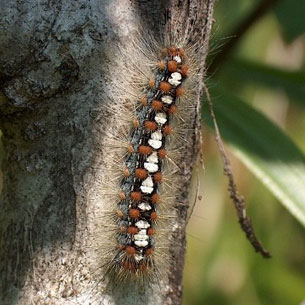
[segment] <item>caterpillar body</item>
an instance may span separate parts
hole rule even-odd
[[[140,39],[133,43],[135,47],[133,56],[125,56],[124,51],[120,50],[121,58],[123,63],[119,68],[123,75],[129,75],[117,87],[117,92],[112,92],[111,101],[107,109],[109,116],[109,123],[103,131],[103,147],[105,147],[106,168],[102,188],[102,200],[107,204],[101,215],[102,221],[97,222],[97,236],[100,231],[104,243],[97,243],[98,257],[104,275],[112,285],[129,282],[142,287],[148,283],[155,283],[168,278],[168,266],[171,262],[171,251],[179,206],[185,205],[180,201],[182,180],[189,174],[184,172],[184,158],[194,146],[194,127],[198,112],[198,81],[202,75],[199,66],[198,45],[189,46],[180,42],[168,43],[163,47],[150,37],[146,39]]]
[[[111,262],[108,268],[115,274],[121,274],[121,277],[128,277],[134,275],[141,277],[155,268],[155,264],[153,255],[156,242],[154,236],[157,230],[157,224],[159,211],[157,206],[160,200],[160,184],[163,178],[163,164],[167,154],[166,150],[167,138],[171,132],[170,119],[175,113],[179,98],[183,95],[182,83],[187,76],[187,67],[183,62],[184,50],[171,47],[165,53],[165,59],[158,64],[159,70],[157,77],[149,82],[150,89],[142,100],[142,108],[137,112],[138,116],[134,123],[134,128],[131,134],[131,140],[128,149],[129,154],[125,157],[125,164],[124,177],[120,185],[121,189],[119,194],[120,200],[117,204],[117,225],[120,231],[115,235],[118,243],[118,252]]]

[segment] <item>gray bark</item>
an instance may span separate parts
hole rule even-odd
[[[103,115],[101,111],[104,101],[105,88],[111,89],[112,84],[109,79],[114,62],[113,55],[119,43],[130,39],[138,18],[151,31],[166,25],[164,10],[168,6],[170,12],[184,11],[179,21],[183,26],[183,18],[194,18],[194,27],[205,28],[203,40],[206,54],[212,16],[213,4],[212,0],[176,1],[81,0],[75,1],[46,0],[10,1],[1,0],[0,23],[0,78],[1,82],[0,103],[0,127],[3,133],[4,158],[2,163],[3,187],[0,203],[0,304],[6,305],[37,304],[91,304],[102,304],[181,304],[181,286],[185,240],[185,210],[181,210],[181,222],[176,233],[176,240],[181,246],[173,246],[173,253],[169,285],[166,289],[153,288],[149,298],[137,293],[128,293],[114,297],[92,291],[92,272],[90,268],[93,258],[90,253],[88,243],[93,233],[91,227],[95,204],[104,204],[93,200],[90,194],[94,181],[99,180],[102,171],[98,170],[103,163],[103,147],[100,147],[101,137],[100,131],[103,127]],[[187,161],[185,186],[180,186],[186,203],[188,181],[196,149],[190,149],[190,155]],[[202,63],[206,59],[203,53]]]

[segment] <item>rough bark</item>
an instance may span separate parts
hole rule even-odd
[[[184,18],[194,18],[194,26],[205,29],[203,42],[207,47],[213,8],[213,0],[175,1],[80,0],[76,1],[43,0],[13,1],[1,0],[0,23],[0,78],[1,82],[0,105],[0,127],[3,132],[4,157],[2,166],[3,176],[3,187],[0,204],[0,304],[6,305],[37,304],[89,304],[91,279],[90,265],[93,259],[87,250],[92,233],[91,223],[94,216],[94,204],[103,205],[92,197],[92,184],[101,178],[101,171],[96,169],[103,165],[103,147],[100,147],[103,118],[102,107],[106,90],[111,90],[112,84],[109,77],[115,61],[113,57],[118,44],[130,38],[138,23],[137,18],[151,31],[166,24],[166,7],[170,12],[181,11],[181,25]],[[181,304],[181,285],[185,242],[184,229],[185,211],[181,211],[182,219],[175,233],[182,246],[173,248],[170,284],[165,290],[153,289],[148,300],[139,294],[125,295],[115,298],[101,296],[90,304]],[[195,149],[190,149],[185,185],[180,188],[186,191]],[[187,201],[187,190],[183,200]]]

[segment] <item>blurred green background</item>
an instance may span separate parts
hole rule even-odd
[[[272,255],[272,259],[264,259],[252,249],[239,226],[234,208],[227,193],[227,181],[223,174],[223,169],[205,100],[203,110],[203,147],[205,171],[200,173],[200,192],[204,199],[197,202],[187,229],[187,251],[184,275],[184,305],[275,305],[305,304],[305,164],[305,72],[304,68],[305,50],[305,0],[291,0],[267,1],[242,0],[224,1],[216,1],[215,16],[216,21],[211,42],[211,51],[208,60],[209,72],[207,82],[211,92],[218,121],[232,164],[235,177],[240,193],[245,196],[248,210],[258,236]],[[231,39],[233,33],[239,33],[251,14],[255,16],[230,52],[224,52]],[[266,10],[255,15],[258,6]]]

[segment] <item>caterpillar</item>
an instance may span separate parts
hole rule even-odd
[[[161,189],[160,184],[162,184],[165,159],[167,155],[168,138],[172,131],[171,123],[175,114],[180,98],[184,93],[182,85],[187,76],[187,67],[184,63],[184,52],[181,48],[171,47],[163,51],[165,56],[163,60],[158,63],[158,70],[156,74],[156,78],[149,81],[149,88],[145,96],[141,100],[142,106],[136,113],[137,117],[133,123],[133,129],[130,135],[130,143],[127,149],[128,153],[124,159],[124,167],[123,178],[120,184],[119,200],[117,204],[117,217],[115,221],[120,231],[116,233],[116,240],[118,244],[118,252],[109,264],[108,271],[124,279],[133,276],[145,279],[146,275],[156,268],[154,253],[159,247],[154,236],[157,234],[158,227],[157,223],[158,219]]]
[[[138,40],[133,42],[134,50],[133,56],[125,55],[123,46],[119,51],[121,64],[119,68],[123,75],[128,75],[129,79],[123,79],[117,86],[117,91],[112,93],[106,110],[109,123],[104,126],[116,126],[101,131],[103,135],[103,144],[106,160],[106,168],[104,172],[104,179],[100,188],[103,200],[106,206],[96,221],[96,236],[102,236],[104,242],[100,243],[97,238],[98,259],[104,277],[113,285],[131,282],[138,286],[148,285],[168,277],[166,265],[170,264],[170,250],[177,217],[177,210],[183,203],[179,201],[181,184],[184,177],[183,161],[186,155],[194,144],[194,126],[197,122],[198,106],[196,97],[198,93],[198,81],[202,76],[199,63],[198,45],[189,45],[182,41],[171,41],[161,44],[148,35],[138,35]]]
[[[242,228],[255,249],[264,255],[269,256],[255,236],[250,220],[246,216],[244,202],[239,195],[234,183],[229,161],[224,150],[208,92],[203,81],[203,62],[207,45],[202,43],[203,32],[200,32],[197,43],[192,43],[190,38],[192,35],[189,23],[181,35],[169,32],[162,42],[158,41],[150,33],[135,33],[128,48],[133,50],[132,54],[126,52],[122,44],[114,57],[119,59],[108,75],[114,75],[115,89],[105,87],[104,91],[108,94],[108,102],[102,112],[104,121],[100,131],[102,139],[98,141],[103,146],[104,162],[101,166],[103,180],[92,185],[94,202],[98,199],[103,202],[102,209],[95,205],[94,232],[93,244],[96,251],[96,281],[105,281],[107,287],[121,287],[128,283],[132,287],[149,287],[155,284],[165,287],[170,275],[172,256],[171,250],[175,242],[175,231],[178,225],[185,225],[188,207],[185,199],[188,191],[185,186],[190,179],[190,172],[201,141],[199,129],[201,94],[204,88],[210,107],[210,111],[216,131],[216,139],[224,164],[225,172],[229,181],[229,188]],[[187,159],[191,164],[184,164]],[[211,25],[207,24],[207,32]]]

